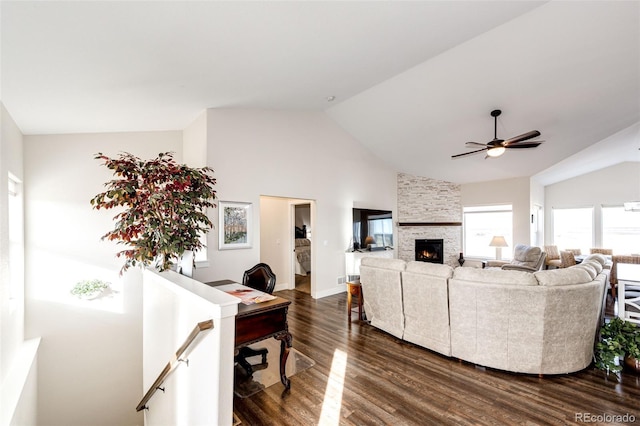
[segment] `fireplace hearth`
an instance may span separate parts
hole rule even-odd
[[[415,260],[418,261],[443,264],[444,263],[443,248],[444,244],[442,239],[415,239]]]

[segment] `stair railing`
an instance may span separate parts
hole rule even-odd
[[[188,365],[188,361],[181,358],[182,356],[201,332],[212,329],[214,328],[213,320],[209,320],[200,322],[196,325],[182,345],[178,349],[159,375],[155,381],[150,387],[136,408],[138,412],[144,409],[148,409],[146,404],[153,396],[157,390],[164,390],[161,387],[164,382],[167,378],[182,361]]]

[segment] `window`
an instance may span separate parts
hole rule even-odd
[[[369,216],[368,225],[369,235],[373,236],[375,240],[377,245],[381,247],[393,247],[393,238],[392,219],[386,216],[384,217]]]
[[[640,241],[640,212],[636,211],[626,211],[623,206],[602,206],[602,246],[606,248],[611,248],[617,254],[628,254],[637,253],[640,249],[637,242]]]
[[[553,223],[554,245],[558,246],[560,250],[567,249],[581,249],[583,253],[588,253],[590,248],[593,247],[593,207],[586,208],[553,208]]]
[[[502,249],[502,259],[510,259],[513,247],[512,226],[512,205],[495,205],[491,206],[484,206],[464,207],[463,211],[464,253],[465,257],[496,258],[496,248],[488,246],[494,236],[504,236],[508,245],[511,249],[507,248]]]
[[[8,226],[9,248],[9,272],[10,276],[9,281],[9,298],[12,302],[11,309],[15,309],[14,303],[22,299],[24,274],[23,269],[24,262],[23,223],[23,206],[21,186],[20,180],[9,172],[8,177]]]

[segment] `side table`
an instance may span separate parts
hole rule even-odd
[[[355,296],[357,297],[358,311],[358,319],[361,320],[363,319],[362,311],[363,305],[363,296],[360,283],[350,282],[346,282],[347,288],[347,301],[348,319],[351,320],[352,301],[352,297]]]

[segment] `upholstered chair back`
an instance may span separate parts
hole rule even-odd
[[[571,266],[576,265],[575,255],[572,252],[564,250],[560,252],[561,262],[561,268],[566,268]]]
[[[514,249],[514,254],[513,259],[508,265],[503,265],[502,269],[515,269],[524,268],[536,271],[541,269],[544,264],[546,253],[539,247],[534,247],[522,244],[517,244]]]
[[[557,246],[553,245],[544,246],[544,250],[546,255],[545,265],[547,269],[551,266],[556,267],[554,268],[559,268],[561,264],[560,257],[560,253]]]
[[[548,261],[556,259],[560,259],[560,254],[557,246],[553,245],[548,245],[550,246],[544,246],[544,251],[546,252],[547,256],[547,261]]]
[[[613,255],[613,251],[612,249],[600,248],[591,248],[590,251],[591,254],[599,253],[600,254],[609,255]]]

